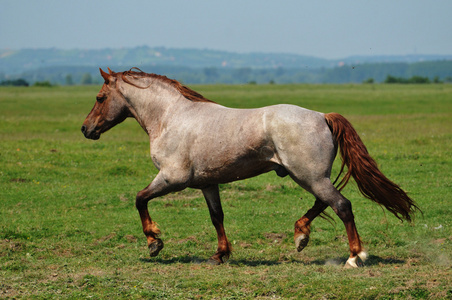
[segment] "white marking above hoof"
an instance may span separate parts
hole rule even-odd
[[[364,251],[362,251],[357,254],[358,256],[362,261],[363,262],[365,262],[368,258],[368,254],[367,252],[363,250]]]

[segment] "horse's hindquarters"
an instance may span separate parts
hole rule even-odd
[[[277,157],[279,158],[281,164],[296,182],[309,190],[311,185],[320,180],[330,177],[332,165],[336,154],[336,150],[331,132],[325,121],[323,114],[294,106],[286,106],[282,105],[277,111],[272,114],[268,114],[267,127],[275,147]]]

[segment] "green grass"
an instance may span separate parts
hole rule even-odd
[[[358,229],[370,257],[365,267],[351,270],[341,268],[349,253],[344,226],[336,216],[333,225],[320,218],[314,221],[310,244],[299,254],[293,245],[293,225],[313,204],[314,198],[287,178],[282,179],[271,173],[247,180],[221,186],[226,230],[234,249],[233,256],[225,265],[214,267],[204,263],[216,249],[216,235],[201,193],[196,190],[187,190],[156,199],[149,203],[150,214],[160,225],[165,246],[157,258],[149,258],[137,211],[134,206],[135,195],[151,181],[156,172],[149,157],[148,137],[134,120],[129,120],[102,136],[99,141],[86,140],[80,132],[82,122],[91,109],[99,87],[0,88],[0,298],[47,298],[208,299],[281,298],[332,299],[443,299],[452,297],[452,231],[452,129],[452,85],[261,85],[231,86],[217,85],[192,87],[208,98],[230,107],[256,107],[280,103],[291,103],[323,112],[338,111],[351,121],[385,174],[400,185],[416,200],[423,211],[412,224],[403,223],[359,194],[352,183],[343,192],[352,202]]]

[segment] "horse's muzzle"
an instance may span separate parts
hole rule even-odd
[[[90,139],[97,140],[100,138],[100,134],[95,131],[88,131],[87,127],[86,125],[82,125],[81,130],[85,137],[86,138]]]

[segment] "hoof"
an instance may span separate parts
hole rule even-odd
[[[220,265],[224,262],[218,260],[214,258],[209,258],[209,261],[208,259],[207,264],[212,265]]]
[[[161,249],[163,249],[164,245],[161,239],[156,239],[155,241],[151,243],[148,247],[149,247],[149,252],[151,257],[154,257],[158,255]]]
[[[358,255],[354,257],[350,257],[346,262],[344,266],[345,269],[362,267],[364,266],[363,262],[367,259],[367,253],[363,251],[361,251]]]
[[[309,241],[309,236],[304,234],[301,234],[301,235],[295,238],[295,244],[298,252],[301,252],[307,245]]]

